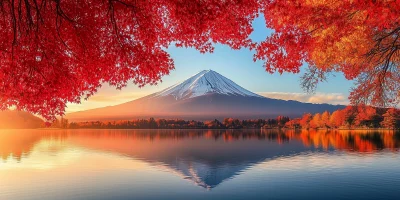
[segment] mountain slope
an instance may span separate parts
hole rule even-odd
[[[7,110],[5,111],[1,111],[0,114],[0,129],[4,129],[25,128],[39,128],[43,126],[44,122],[43,120],[29,113],[23,111]]]
[[[180,118],[190,120],[201,120],[222,119],[227,117],[244,118],[270,118],[279,115],[283,115],[293,117],[298,117],[307,112],[315,113],[327,110],[332,111],[345,107],[326,104],[317,104],[303,103],[295,101],[289,101],[267,98],[256,94],[243,88],[227,78],[211,70],[207,70],[199,73],[180,83],[161,91],[142,98],[119,105],[95,109],[68,114],[66,117],[71,121],[102,120],[111,120],[154,117],[159,118]]]

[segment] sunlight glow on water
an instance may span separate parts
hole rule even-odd
[[[0,199],[14,200],[73,199],[231,199],[361,199],[398,199],[398,190],[400,183],[400,133],[391,132],[341,131],[312,131],[234,130],[55,130],[0,130]]]

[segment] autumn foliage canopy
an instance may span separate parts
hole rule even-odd
[[[400,1],[392,0],[357,0],[353,1],[347,0],[340,1],[302,0],[283,1],[275,0],[263,2],[262,7],[268,27],[272,28],[276,31],[263,42],[257,46],[256,58],[265,60],[266,70],[270,72],[298,72],[303,63],[308,63],[309,67],[308,73],[303,77],[303,86],[307,89],[313,89],[317,83],[326,79],[327,74],[334,72],[342,72],[348,80],[356,79],[356,86],[352,92],[350,98],[354,104],[367,103],[379,106],[398,103],[400,87],[399,65],[400,59]]]
[[[0,0],[0,104],[0,110],[13,107],[42,115],[47,119],[53,119],[57,115],[62,115],[68,102],[79,103],[82,97],[87,98],[94,94],[104,82],[121,89],[131,81],[139,86],[158,83],[163,75],[168,74],[174,67],[173,61],[166,50],[169,46],[192,47],[202,52],[212,52],[214,43],[227,44],[233,49],[246,48],[256,51],[254,59],[264,60],[267,72],[299,72],[301,66],[307,62],[309,71],[303,79],[303,85],[307,88],[311,89],[331,72],[343,72],[348,79],[358,79],[357,84],[351,96],[354,103],[362,102],[375,104],[396,103],[399,99],[399,78],[398,67],[399,63],[400,5],[399,1],[339,1],[301,0],[280,1],[275,0],[119,0]],[[267,27],[273,29],[274,33],[263,42],[255,43],[248,37],[252,32],[252,22],[260,13],[264,14]]]

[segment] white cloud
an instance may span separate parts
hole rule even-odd
[[[258,92],[258,94],[269,98],[288,100],[294,100],[302,102],[313,103],[321,103],[338,104],[345,105],[349,104],[349,102],[347,96],[343,94],[339,93],[317,93],[313,94],[301,93],[295,93],[273,92]]]

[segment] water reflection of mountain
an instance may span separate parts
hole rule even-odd
[[[271,131],[249,130],[244,131],[218,130],[214,131],[208,130],[87,130],[74,130],[70,131],[60,130],[15,130],[0,132],[0,155],[5,160],[11,156],[19,161],[23,155],[28,156],[33,150],[36,144],[42,141],[64,141],[71,145],[77,146],[87,149],[126,156],[145,161],[159,167],[164,167],[168,170],[178,174],[184,178],[192,181],[196,184],[206,188],[213,188],[225,180],[231,178],[257,163],[270,159],[297,155],[309,151],[321,151],[337,149],[345,151],[360,152],[368,152],[372,153],[386,149],[397,151],[400,145],[400,134],[392,132],[363,132],[305,131],[298,132],[290,131]]]
[[[88,148],[113,152],[121,154],[145,161],[154,165],[165,167],[169,170],[203,187],[210,188],[215,187],[223,181],[234,176],[250,166],[254,164],[271,158],[299,153],[308,149],[302,145],[301,141],[289,141],[291,145],[282,145],[273,140],[268,140],[267,136],[259,131],[241,132],[211,131],[168,131],[134,132],[128,131],[125,133],[118,131],[117,135],[111,132],[106,136],[97,135],[96,140],[86,134],[79,137],[72,137],[73,143]]]

